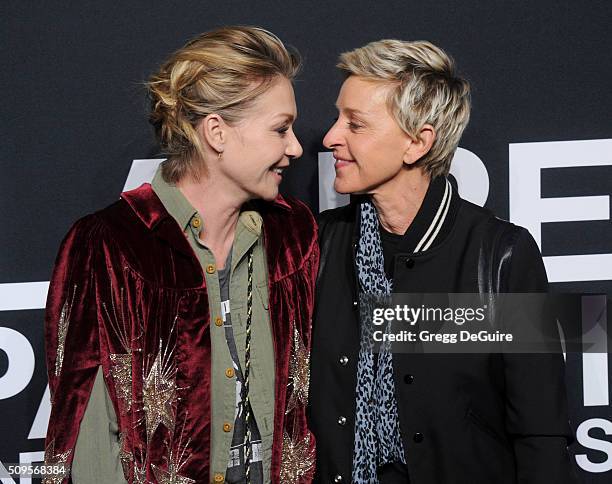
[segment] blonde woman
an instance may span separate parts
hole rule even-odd
[[[379,353],[372,352],[370,327],[366,323],[368,293],[388,297],[393,293],[474,293],[489,297],[502,292],[538,292],[547,290],[546,272],[537,246],[528,231],[494,217],[492,213],[461,199],[448,176],[454,153],[470,116],[470,84],[457,75],[452,61],[443,50],[426,41],[380,40],[341,55],[339,66],[346,76],[337,100],[338,118],[323,140],[335,157],[335,190],[355,195],[350,205],[322,213],[320,220],[321,268],[318,284],[312,355],[311,425],[317,441],[317,482],[464,484],[568,483],[572,481],[567,445],[572,436],[568,422],[562,354],[531,354],[392,354],[384,345]]]
[[[305,417],[314,275],[319,264],[314,219],[301,202],[280,196],[278,188],[287,167],[303,153],[292,127],[297,115],[292,83],[300,62],[274,34],[257,27],[228,27],[201,34],[172,55],[147,84],[152,105],[150,118],[166,158],[151,183],[123,194],[118,202],[77,222],[62,243],[51,283],[46,316],[47,357],[52,408],[47,437],[46,462],[64,466],[49,482],[68,482],[83,483],[309,482],[313,468],[314,442],[307,428]]]

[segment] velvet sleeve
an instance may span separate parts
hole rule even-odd
[[[504,354],[506,385],[506,425],[508,433],[512,438],[517,468],[517,483],[530,484],[538,484],[544,482],[553,482],[563,484],[576,482],[567,448],[572,438],[569,425],[564,370],[564,360],[559,346],[559,352],[547,354]],[[548,291],[548,283],[545,268],[537,245],[527,230],[521,228],[511,257],[508,287],[510,293],[539,293]]]
[[[48,377],[51,395],[51,411],[46,440],[45,461],[49,464],[61,465],[65,469],[50,482],[68,482],[69,467],[72,460],[80,423],[86,408],[93,383],[100,363],[95,271],[97,263],[97,248],[100,238],[100,228],[95,216],[89,216],[78,221],[71,229],[61,244],[49,288],[45,318],[45,346]]]

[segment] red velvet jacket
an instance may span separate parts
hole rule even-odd
[[[121,434],[121,458],[128,483],[210,483],[209,466],[211,411],[211,364],[210,313],[202,268],[177,222],[170,216],[148,183],[139,188],[123,194],[120,200],[103,210],[77,221],[62,243],[49,289],[45,326],[47,360],[52,407],[47,437],[46,462],[70,465],[80,426],[99,364],[117,415]],[[315,279],[319,260],[315,223],[311,213],[300,201],[279,199],[272,203],[260,203],[257,208],[263,218],[264,242],[269,272],[269,305],[276,363],[274,436],[271,470],[272,482],[305,483],[311,480],[314,457],[314,440],[307,427],[305,416],[308,382],[308,358]],[[71,482],[60,475],[47,482]]]

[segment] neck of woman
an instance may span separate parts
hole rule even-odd
[[[430,177],[420,168],[407,168],[401,170],[395,177],[381,185],[369,193],[377,211],[378,217],[382,226],[386,231],[396,234],[403,235],[407,230],[416,216],[426,195],[430,182]]]
[[[188,177],[180,181],[177,185],[181,192],[202,217],[202,228],[199,235],[200,240],[213,254],[215,258],[215,263],[218,269],[223,269],[233,244],[238,219],[242,205],[247,201],[246,197],[238,195],[228,187],[223,187],[219,182],[215,182],[215,177],[202,175],[198,180]]]

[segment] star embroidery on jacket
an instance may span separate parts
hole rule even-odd
[[[286,407],[286,415],[300,404],[305,406],[308,400],[310,369],[310,356],[309,352],[306,348],[294,322],[294,328],[293,349],[291,357],[289,378],[292,389],[292,392]]]
[[[178,474],[179,470],[172,462],[170,462],[167,470],[162,469],[154,464],[150,464],[157,481],[161,484],[191,484],[197,482],[190,478],[185,477]]]
[[[146,473],[146,464],[142,463],[144,464],[138,465],[135,461],[134,464],[133,469],[134,471],[133,476],[133,480],[134,484],[147,484]]]
[[[119,290],[118,304],[115,304],[115,297],[111,297],[111,308],[110,312],[108,306],[104,301],[102,304],[107,323],[123,348],[124,353],[111,353],[109,356],[111,362],[110,371],[115,384],[117,396],[121,403],[120,410],[121,414],[127,414],[130,410],[132,406],[132,350],[128,327],[129,322],[126,316],[128,312],[126,305],[125,292],[123,287]],[[110,288],[111,294],[115,294],[112,282]]]
[[[302,480],[310,476],[314,468],[315,457],[310,444],[310,434],[308,433],[301,439],[293,440],[285,431],[283,436],[282,459],[280,473],[280,482],[287,484],[297,484]]]
[[[191,455],[188,450],[191,440],[190,438],[183,447],[183,439],[186,421],[184,422],[180,434],[177,446],[179,450],[178,455],[174,453],[172,446],[172,442],[166,442],[165,446],[168,452],[168,457],[163,458],[167,463],[167,469],[163,469],[154,464],[150,464],[157,481],[161,484],[191,484],[196,482],[195,480],[179,475],[181,469],[189,459]]]
[[[163,345],[160,338],[160,348],[156,357],[148,373],[144,379],[143,390],[143,407],[145,414],[147,437],[149,441],[161,423],[171,432],[174,428],[175,418],[173,405],[175,400],[177,388],[175,380],[176,371],[172,356],[172,351],[169,351],[167,347],[162,350]]]
[[[55,440],[52,440],[45,450],[45,465],[49,470],[53,470],[51,474],[46,475],[41,484],[61,484],[65,478],[67,478],[70,472],[70,467],[67,463],[72,451],[73,450],[68,450],[62,453],[55,454]]]
[[[57,330],[57,345],[55,365],[55,377],[60,375],[65,353],[65,347],[66,339],[70,323],[72,309],[77,289],[77,285],[74,285],[72,295],[69,294],[64,303],[61,310]]]
[[[131,352],[127,354],[110,354],[109,356],[111,363],[110,371],[116,387],[117,398],[122,401],[123,404],[120,409],[122,414],[128,413],[132,405],[132,356]]]

